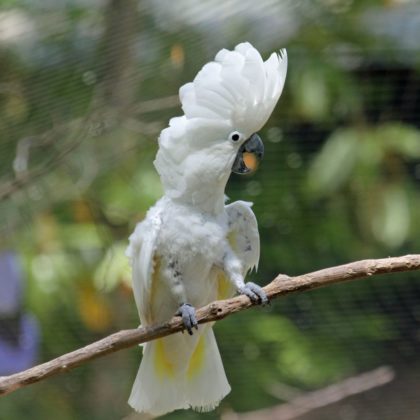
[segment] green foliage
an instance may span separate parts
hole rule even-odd
[[[375,64],[393,75],[402,66],[412,81],[418,80],[418,69],[395,59],[397,51],[386,37],[375,38],[362,18],[374,6],[378,12],[387,6],[378,1],[296,3],[290,16],[290,32],[277,34],[269,8],[279,6],[270,1],[261,6],[261,15],[249,16],[242,8],[214,30],[213,14],[222,16],[226,9],[203,2],[200,19],[166,18],[168,12],[149,2],[128,10],[136,2],[91,2],[69,1],[46,8],[42,2],[1,1],[2,10],[19,14],[27,33],[4,41],[0,17],[0,218],[1,249],[12,248],[21,254],[27,281],[24,309],[36,314],[42,329],[41,361],[80,347],[115,330],[136,327],[139,321],[131,291],[128,262],[124,254],[129,234],[163,192],[153,165],[159,131],[181,110],[164,101],[156,105],[147,101],[173,96],[220,47],[230,47],[246,39],[256,44],[265,54],[286,45],[289,55],[289,70],[282,100],[261,135],[266,145],[266,156],[257,173],[249,177],[231,177],[227,193],[231,199],[252,200],[260,226],[262,249],[260,271],[250,277],[264,284],[279,272],[298,274],[353,260],[409,252],[420,247],[420,198],[418,189],[420,152],[419,109],[409,84],[406,93],[396,81],[378,83]],[[415,302],[417,278],[403,275],[396,281],[375,280],[285,297],[268,308],[239,314],[216,325],[218,340],[233,391],[215,414],[174,413],[166,418],[217,418],[223,410],[247,411],[281,402],[287,399],[274,390],[283,385],[305,390],[314,389],[380,363],[401,361],[395,349],[410,347],[405,335],[417,334],[417,325],[406,320],[419,312]],[[0,416],[18,420],[30,413],[33,418],[121,419],[131,411],[125,402],[140,361],[140,349],[134,348],[16,393],[2,400]],[[134,20],[117,20],[116,3],[125,6]],[[112,24],[111,37],[103,39]],[[408,316],[400,312],[406,304]]]
[[[415,182],[408,172],[407,162],[413,162],[420,157],[420,133],[416,128],[398,123],[387,123],[378,126],[341,129],[334,132],[326,141],[322,149],[313,161],[308,173],[308,190],[316,197],[330,197],[334,200],[337,194],[352,194],[362,229],[368,229],[372,236],[390,248],[398,248],[410,237],[411,214],[410,197]]]
[[[354,172],[354,167],[356,163],[360,145],[357,139],[357,133],[347,129],[335,132],[327,141],[321,151],[314,160],[308,174],[308,181],[310,190],[317,195],[330,195],[335,192],[346,183]]]

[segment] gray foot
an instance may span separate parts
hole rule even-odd
[[[195,308],[190,304],[186,303],[181,305],[176,313],[176,315],[181,316],[184,326],[187,330],[190,335],[194,334],[193,333],[192,328],[198,329],[198,325],[195,313]]]
[[[247,296],[250,298],[252,302],[259,302],[263,305],[265,305],[269,303],[268,297],[267,296],[264,290],[258,285],[252,282],[249,282],[244,285],[244,287],[238,289],[238,292]]]

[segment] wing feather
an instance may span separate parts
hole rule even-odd
[[[251,208],[252,203],[243,201],[237,201],[226,206],[224,206],[228,216],[229,232],[229,237],[233,250],[240,259],[245,269],[245,273],[254,268],[257,269],[260,255],[260,244],[257,220]]]
[[[161,220],[160,215],[161,211],[159,204],[149,211],[144,221],[138,224],[129,239],[130,243],[125,254],[130,258],[132,266],[132,283],[134,296],[140,317],[141,325],[148,325],[152,323],[151,314],[151,309],[154,272],[157,264],[156,247],[161,224]]]

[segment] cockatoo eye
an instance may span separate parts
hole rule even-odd
[[[233,142],[238,142],[242,137],[242,136],[239,132],[235,131],[233,132],[229,135],[229,139]]]

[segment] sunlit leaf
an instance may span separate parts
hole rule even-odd
[[[308,173],[308,183],[310,190],[317,195],[326,195],[331,193],[343,185],[349,178],[355,165],[358,154],[358,150],[359,144],[356,131],[348,129],[346,130],[340,130],[334,133],[326,142],[323,148],[313,161]]]
[[[329,100],[329,94],[324,74],[319,70],[314,70],[313,68],[310,70],[303,70],[301,74],[297,75],[294,79],[294,89],[293,93],[295,96],[296,105],[299,113],[305,118],[312,120],[320,120],[325,117],[330,105]]]
[[[382,193],[382,201],[378,206],[378,214],[372,220],[372,228],[376,238],[385,244],[390,247],[398,247],[406,240],[410,229],[410,214],[408,197],[402,186],[394,185],[389,187]]]
[[[55,249],[59,247],[60,240],[59,231],[59,226],[56,219],[51,213],[46,212],[40,214],[35,220],[35,230],[36,240],[38,245],[40,249],[46,250],[50,250]]]
[[[32,257],[30,268],[31,268],[31,273],[39,289],[46,293],[51,293],[67,286],[63,286],[68,279],[70,283],[74,282],[74,278],[78,276],[83,266],[80,259],[63,251],[55,251],[51,252],[41,253]]]
[[[335,377],[339,365],[342,370],[350,368],[349,362],[344,354],[336,352],[332,358],[328,347],[313,341],[309,336],[305,336],[291,321],[284,317],[277,315],[275,316],[266,316],[254,324],[254,333],[260,343],[266,342],[270,342],[272,346],[276,345],[276,367],[283,378],[288,378],[294,381],[298,381],[302,384],[312,386],[321,384]],[[322,347],[322,351],[319,351],[318,347]]]
[[[413,127],[397,123],[388,123],[377,129],[378,140],[382,140],[389,151],[399,154],[406,158],[413,159],[420,158],[420,131]]]
[[[108,291],[113,289],[122,282],[126,285],[131,285],[131,271],[128,259],[125,254],[125,250],[129,242],[117,242],[107,250],[103,259],[96,270],[94,276],[94,284],[98,290],[104,290]]]
[[[102,245],[102,238],[98,229],[98,226],[92,223],[71,223],[69,224],[62,224],[60,227],[60,238],[68,247],[80,249],[91,249],[100,248]]]
[[[110,326],[111,318],[111,309],[103,296],[88,283],[86,283],[80,288],[78,306],[80,315],[83,321],[88,328],[94,331],[102,331],[106,329]]]

